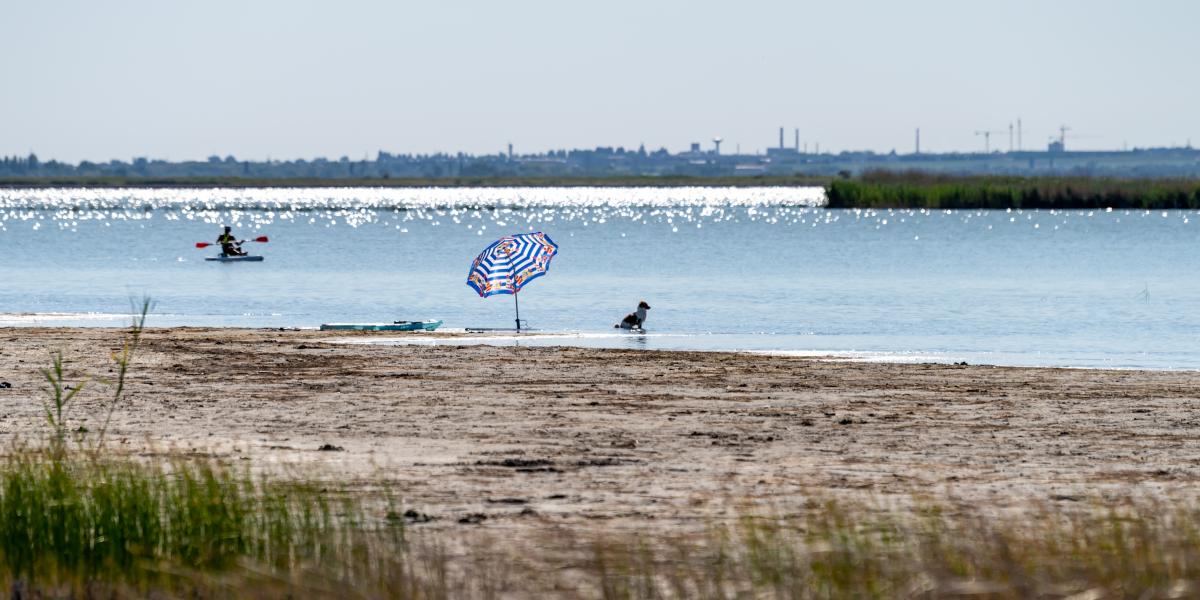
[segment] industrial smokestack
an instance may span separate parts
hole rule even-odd
[[[794,139],[795,147],[795,151],[799,154],[800,148],[799,128],[795,128],[794,133],[795,141]]]
[[[785,149],[784,142],[784,127],[779,127],[779,149]]]

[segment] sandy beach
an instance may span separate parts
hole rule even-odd
[[[747,502],[785,511],[814,495],[856,495],[900,501],[922,495],[1001,509],[1031,500],[1070,502],[1085,497],[1190,493],[1200,475],[1200,373],[1189,372],[1109,371],[922,364],[908,365],[855,363],[744,354],[473,346],[378,346],[335,343],[348,335],[336,332],[177,328],[148,330],[135,360],[127,403],[115,412],[109,434],[113,445],[133,453],[204,452],[283,472],[299,467],[347,488],[385,485],[401,503],[450,525],[471,514],[516,527],[532,514],[573,522],[600,520],[619,526],[664,526],[736,514]],[[72,381],[93,378],[70,411],[74,424],[97,430],[113,352],[120,348],[123,329],[13,329],[0,330],[0,379],[13,385],[0,391],[0,431],[5,441],[33,439],[44,432],[42,367],[61,349]]]

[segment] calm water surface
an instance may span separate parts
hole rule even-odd
[[[543,230],[561,246],[549,275],[530,284],[521,294],[521,314],[534,328],[571,335],[500,342],[642,348],[751,350],[880,360],[1170,369],[1200,369],[1200,266],[1194,256],[1200,215],[1184,211],[852,211],[820,209],[820,189],[582,189],[334,190],[0,190],[0,325],[124,325],[131,298],[149,294],[156,302],[151,325],[308,327],[324,322],[440,318],[447,328],[511,326],[513,306],[509,295],[480,300],[464,282],[471,260],[488,243],[502,234]],[[257,264],[207,264],[193,243],[215,239],[223,222],[245,237],[270,235],[271,243],[251,245],[267,259]],[[614,335],[611,325],[644,298],[652,305],[647,336]]]

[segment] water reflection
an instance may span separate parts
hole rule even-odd
[[[449,326],[512,324],[511,302],[480,300],[463,284],[470,262],[484,245],[503,233],[544,230],[562,246],[549,275],[522,292],[522,314],[543,331],[597,332],[559,343],[638,349],[711,349],[790,352],[1014,364],[1200,367],[1194,332],[1200,330],[1200,262],[1179,259],[1195,253],[1194,211],[1079,211],[831,210],[820,207],[820,189],[750,189],[158,190],[0,190],[0,325],[127,325],[128,298],[149,294],[159,302],[153,326],[313,327],[324,322],[369,322],[439,318]],[[267,259],[255,265],[210,265],[193,243],[212,240],[226,222],[244,237],[270,235],[270,243],[255,246]],[[655,305],[653,334],[614,336],[608,327],[641,297]],[[523,336],[521,345],[542,343]]]

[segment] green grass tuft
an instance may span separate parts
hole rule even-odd
[[[54,587],[66,582],[103,582],[147,589],[197,585],[211,575],[234,571],[246,565],[276,573],[288,574],[315,568],[332,556],[343,563],[364,543],[386,544],[388,551],[399,550],[403,532],[402,524],[370,525],[360,504],[346,500],[337,501],[313,486],[270,482],[212,460],[179,460],[146,464],[129,459],[93,460],[90,456],[25,453],[9,455],[0,466],[0,577]],[[345,574],[359,571],[351,565],[343,564]]]

